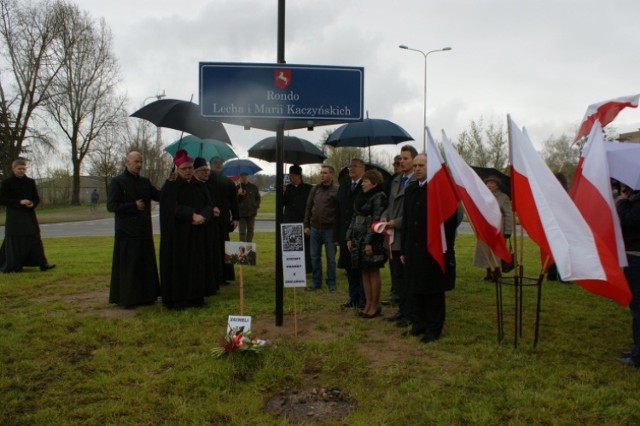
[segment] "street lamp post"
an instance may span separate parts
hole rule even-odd
[[[424,56],[424,96],[423,100],[424,104],[423,109],[423,152],[427,153],[426,152],[426,137],[427,115],[427,58],[430,53],[448,51],[452,50],[452,47],[445,47],[440,49],[434,50],[429,51],[425,53],[424,51],[406,46],[407,45],[399,45],[399,48],[412,51],[418,52]]]
[[[165,91],[163,90],[162,94],[159,94],[145,98],[143,101],[143,106],[145,105],[147,100],[155,98],[160,101],[162,98],[166,97]],[[161,127],[157,125],[156,136],[156,146],[159,148],[161,144]]]

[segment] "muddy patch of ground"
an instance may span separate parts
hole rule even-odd
[[[328,420],[339,420],[344,418],[356,408],[356,401],[340,389],[335,387],[321,387],[291,388],[287,388],[272,396],[265,402],[264,409],[271,414],[282,417],[290,421],[297,422],[322,422]]]

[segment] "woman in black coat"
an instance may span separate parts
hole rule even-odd
[[[352,268],[361,270],[363,290],[365,294],[366,304],[361,316],[363,318],[373,318],[381,315],[380,297],[381,281],[379,269],[383,266],[387,258],[383,235],[371,230],[371,224],[379,220],[387,206],[387,198],[384,192],[382,175],[377,170],[369,170],[364,173],[361,185],[363,191],[356,194],[351,222],[346,234],[346,242],[350,255]]]

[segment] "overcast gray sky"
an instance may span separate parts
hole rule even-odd
[[[402,125],[422,146],[424,60],[421,54],[397,48],[401,43],[427,52],[449,46],[454,50],[429,54],[427,100],[428,124],[436,136],[443,128],[452,140],[478,117],[503,123],[508,112],[520,126],[525,126],[538,148],[552,135],[566,134],[573,136],[588,105],[606,99],[639,93],[640,0],[543,0],[531,1],[509,0],[289,0],[286,9],[286,61],[291,64],[313,64],[359,66],[365,67],[365,107],[371,118],[385,118]],[[80,7],[96,17],[104,17],[112,29],[123,78],[123,89],[129,96],[131,113],[141,106],[145,98],[164,92],[170,98],[198,100],[198,62],[277,62],[277,0],[76,0]],[[253,144],[273,133],[225,125],[240,156]],[[640,128],[640,109],[627,109],[611,125],[623,132]],[[313,132],[302,130],[290,133],[317,142],[326,128],[318,126]],[[167,144],[180,135],[166,130],[163,137]],[[399,148],[390,146],[378,149],[394,154]]]

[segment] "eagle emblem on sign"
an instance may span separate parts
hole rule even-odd
[[[291,70],[276,69],[274,72],[274,81],[276,85],[281,89],[285,89],[287,87],[291,84]]]

